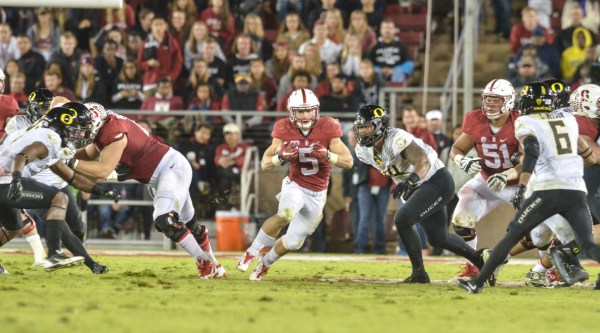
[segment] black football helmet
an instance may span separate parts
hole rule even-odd
[[[365,147],[372,147],[378,139],[384,135],[387,129],[389,117],[387,111],[379,105],[365,105],[357,112],[357,116],[353,126],[353,128],[358,144]],[[367,133],[363,130],[361,135],[361,129],[365,128],[371,128],[372,130]]]
[[[63,141],[63,147],[67,147],[75,149],[83,148],[92,142],[92,128],[93,130],[92,119],[89,110],[82,103],[70,102],[58,107],[51,108],[43,117],[44,121],[43,126],[50,128],[57,132],[61,137]]]
[[[566,83],[558,79],[549,79],[542,82],[550,88],[551,92],[554,96],[554,107],[555,109],[567,107],[569,106],[570,88]]]
[[[520,93],[519,108],[522,114],[530,114],[536,112],[550,112],[553,110],[554,96],[549,87],[545,84],[541,82],[534,82],[524,86]]]
[[[55,96],[55,94],[49,90],[44,88],[37,88],[29,95],[28,100],[26,111],[28,118],[33,122],[35,122],[49,110],[52,101]]]

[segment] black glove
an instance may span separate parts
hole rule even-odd
[[[510,162],[515,166],[519,164],[520,164],[520,158],[522,155],[522,153],[518,151],[516,151],[510,158]]]
[[[118,164],[115,170],[117,174],[117,180],[119,181],[123,181],[127,180],[127,178],[130,172],[131,172],[131,168],[127,166],[122,164]]]
[[[10,200],[15,200],[15,201],[19,199],[22,193],[23,188],[21,180],[21,172],[19,171],[14,171],[12,174],[12,180],[8,191],[7,198]]]
[[[519,210],[524,200],[524,195],[527,188],[525,184],[519,184],[512,201],[513,205],[513,207],[517,210]]]
[[[394,199],[397,199],[401,197],[404,201],[408,200],[410,197],[418,187],[418,182],[420,181],[420,177],[416,173],[412,172],[406,179],[398,183],[395,188],[391,192]]]
[[[103,187],[102,185],[96,184],[92,187],[91,193],[93,194],[100,195],[113,200],[116,204],[121,198],[120,192],[115,189],[116,188],[108,187]]]

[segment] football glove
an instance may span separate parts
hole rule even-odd
[[[65,148],[62,148],[58,151],[57,158],[61,160],[64,163],[68,165],[68,162],[72,159],[74,158],[76,151],[73,149],[67,147],[63,147]]]
[[[488,187],[493,191],[498,193],[502,191],[505,187],[508,181],[508,177],[506,174],[502,173],[498,173],[493,175],[488,178],[487,183]]]
[[[97,184],[95,184],[92,188],[91,193],[93,194],[100,195],[106,198],[111,199],[116,203],[120,200],[121,196],[119,192],[115,189],[111,187],[105,187],[101,185]]]
[[[399,182],[396,186],[391,192],[392,193],[392,197],[395,199],[401,198],[403,201],[407,201],[417,188],[418,186],[417,184],[413,184],[406,180],[402,180],[404,181]]]
[[[132,169],[127,166],[119,163],[115,169],[116,174],[117,172],[117,180],[119,181],[123,181],[127,180],[127,178]]]
[[[12,180],[8,191],[7,198],[10,200],[15,200],[15,201],[19,199],[22,193],[23,188],[22,183],[21,176],[21,172],[17,171],[12,172]]]
[[[297,142],[292,141],[290,142],[284,142],[279,149],[278,155],[280,158],[282,160],[290,163],[294,161],[298,158],[299,151]]]
[[[516,210],[520,209],[523,203],[524,199],[524,195],[527,188],[525,184],[519,184],[512,201],[513,205],[513,206]]]
[[[330,151],[324,146],[319,143],[320,142],[314,142],[310,147],[310,151],[308,155],[308,156],[319,159],[329,160]]]
[[[473,157],[463,156],[460,160],[458,164],[464,171],[470,175],[474,175],[478,174],[481,170],[482,168],[479,162],[482,159],[478,157]]]

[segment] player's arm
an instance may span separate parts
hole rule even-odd
[[[480,157],[471,157],[465,156],[475,145],[474,141],[465,133],[462,133],[456,141],[452,146],[450,152],[450,158],[460,167],[467,173],[471,175],[476,175],[481,170],[481,166],[479,163]]]
[[[534,135],[528,135],[520,139],[524,149],[524,153],[522,159],[522,170],[520,174],[518,188],[513,199],[513,205],[516,210],[520,209],[524,199],[524,195],[527,188],[527,185],[535,168],[540,152],[539,141]]]
[[[5,139],[6,139],[7,135],[5,132],[2,137],[0,139],[0,145],[1,145],[3,144]]]
[[[277,149],[278,150],[284,142],[282,140],[277,138],[273,138],[272,144],[268,147],[263,156],[261,163],[261,167],[263,171],[272,169],[282,164],[284,162],[280,160]]]
[[[93,179],[99,178],[104,179],[108,178],[114,170],[119,162],[124,151],[127,146],[128,142],[127,136],[123,136],[122,138],[111,143],[105,147],[100,153],[97,161],[88,161],[76,159],[69,161],[69,166],[77,172],[80,173],[86,177]]]
[[[417,144],[413,140],[402,152],[402,157],[409,161],[414,167],[414,171],[409,175],[408,179],[414,183],[415,183],[422,179],[426,177],[429,172],[431,165],[428,157],[424,150]],[[414,174],[420,178],[415,182],[411,178],[413,174]]]
[[[580,135],[578,138],[578,153],[584,160],[584,165],[587,166],[592,165],[598,163],[596,156],[596,154],[593,148],[591,148],[591,145],[587,143],[585,138]],[[592,141],[594,146],[596,143]]]
[[[62,162],[60,161],[50,167],[50,169],[64,180],[70,185],[84,192],[90,193],[103,196],[112,199],[116,202],[120,199],[120,193],[111,187],[107,187],[93,182],[87,178],[79,174]]]
[[[96,148],[96,144],[92,143],[83,148],[80,149],[76,151],[75,158],[77,159],[87,161],[94,161],[98,159],[100,155],[100,154]]]
[[[330,142],[329,147],[330,153],[330,157],[329,161],[333,164],[339,167],[346,169],[350,169],[353,165],[353,159],[351,154],[349,150],[346,145],[342,142],[340,138],[335,138]]]
[[[600,156],[600,147],[593,139],[586,135],[580,135],[582,134],[579,135],[578,146],[579,146],[579,140],[583,140],[589,147],[594,155],[596,156],[596,164],[600,164],[600,159],[599,161],[597,157]],[[578,147],[578,151],[580,151],[579,148],[580,147]]]
[[[15,156],[12,166],[11,171],[21,173],[26,165],[30,162],[47,157],[49,152],[47,147],[43,143],[39,142],[35,142],[23,148],[23,150]]]

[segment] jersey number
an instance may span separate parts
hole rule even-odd
[[[499,145],[495,143],[483,143],[482,146],[483,154],[489,159],[485,159],[486,166],[492,169],[501,169],[499,168],[508,169],[514,166],[510,161],[510,157],[508,151],[507,145],[504,143]]]
[[[317,174],[319,167],[317,159],[306,155],[309,152],[304,152],[300,151],[299,154],[299,162],[302,163],[311,163],[311,168],[301,167],[301,173],[304,175],[312,175]]]
[[[384,175],[391,177],[397,177],[399,176],[408,174],[408,172],[401,172],[396,165],[391,165],[388,169],[383,172]]]
[[[557,155],[572,154],[573,152],[571,141],[568,132],[563,132],[566,126],[563,120],[554,120],[548,122],[552,130],[557,151]]]

